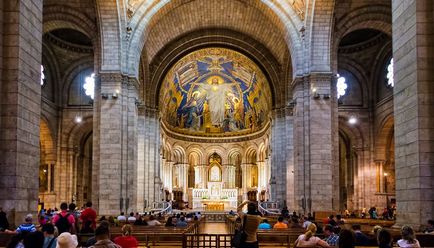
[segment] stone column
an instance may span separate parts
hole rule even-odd
[[[295,164],[294,168],[296,181],[295,194],[301,208],[305,207],[305,212],[322,211],[328,211],[337,210],[339,206],[339,179],[338,146],[338,123],[337,102],[334,78],[331,73],[312,73],[305,77],[294,80],[293,95],[295,103],[295,120],[294,131],[296,154]]]
[[[397,215],[397,225],[409,224],[416,228],[426,223],[427,219],[432,219],[434,208],[434,97],[434,27],[433,16],[434,6],[431,0],[397,0],[392,2],[393,53],[394,57],[394,78],[395,84],[394,88],[395,152]]]
[[[228,183],[227,188],[231,188],[231,189],[235,188],[235,176],[236,178],[235,171],[236,169],[234,165],[227,165],[228,175],[228,181],[227,181]]]
[[[158,110],[144,106],[139,106],[138,127],[137,133],[138,137],[138,145],[139,149],[137,166],[141,172],[137,176],[137,180],[142,181],[136,186],[138,187],[137,194],[140,194],[143,199],[143,203],[144,207],[149,206],[155,201],[159,201],[160,190],[161,186],[159,175],[160,175],[160,129],[158,117]],[[170,189],[172,184],[170,180]]]
[[[136,189],[134,185],[137,181],[136,177],[137,173],[137,119],[138,113],[135,101],[137,94],[137,86],[136,81],[117,73],[100,73],[95,98],[94,117],[94,124],[99,127],[93,132],[94,138],[94,154],[100,154],[95,159],[93,176],[97,187],[93,187],[94,191],[93,202],[97,201],[98,213],[101,215],[115,215],[122,211],[128,211],[132,209],[136,209],[137,204],[136,199]]]
[[[208,166],[204,165],[200,165],[202,166],[199,166],[201,173],[200,172],[201,176],[201,179],[200,188],[205,189],[203,188],[207,188],[208,176]]]
[[[270,174],[268,183],[270,183],[270,192],[271,200],[280,202],[283,205],[286,201],[291,209],[295,209],[294,204],[295,204],[294,195],[295,186],[294,185],[294,176],[290,172],[294,167],[294,153],[293,138],[294,134],[293,129],[294,121],[292,107],[289,106],[278,108],[273,110],[273,123],[271,133],[272,136],[270,141],[272,153],[271,162],[273,165],[270,169]]]
[[[0,103],[0,204],[7,213],[9,221],[13,224],[23,223],[24,216],[28,213],[36,213],[38,200],[38,175],[40,159],[39,140],[39,128],[41,98],[40,71],[42,48],[42,0],[17,0],[13,1],[3,1],[0,5],[0,13],[2,26],[1,31],[1,65]]]

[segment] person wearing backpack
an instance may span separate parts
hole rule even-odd
[[[55,215],[52,220],[53,224],[57,227],[59,235],[64,232],[76,233],[75,228],[75,220],[74,216],[67,211],[68,209],[68,205],[66,202],[62,202],[60,206],[61,212]]]

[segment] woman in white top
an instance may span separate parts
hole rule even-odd
[[[329,248],[331,247],[324,241],[319,238],[314,236],[317,230],[317,228],[315,224],[311,223],[307,228],[307,232],[304,234],[300,235],[296,241],[295,242],[294,247],[307,247],[318,246],[322,247]]]
[[[398,244],[399,247],[408,248],[417,248],[421,247],[418,241],[415,237],[415,235],[413,229],[409,226],[403,226],[401,230],[401,233],[402,239],[398,240],[397,244]]]

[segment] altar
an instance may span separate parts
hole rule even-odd
[[[230,209],[236,209],[237,207],[238,189],[226,189],[222,188],[223,182],[208,182],[208,188],[202,189],[191,189],[192,203],[192,209],[199,209],[203,211],[222,211]]]

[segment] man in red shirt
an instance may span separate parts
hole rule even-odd
[[[75,220],[74,216],[67,211],[68,207],[67,203],[63,202],[60,206],[61,212],[59,213],[54,216],[52,221],[53,223],[57,228],[60,234],[64,232],[76,233],[75,226]]]
[[[96,227],[96,222],[97,214],[95,210],[91,208],[92,206],[92,201],[91,203],[90,201],[86,203],[86,209],[81,212],[80,218],[82,222],[82,229],[85,228],[86,224],[86,223],[90,222],[91,224],[90,228],[91,227],[94,231]]]

